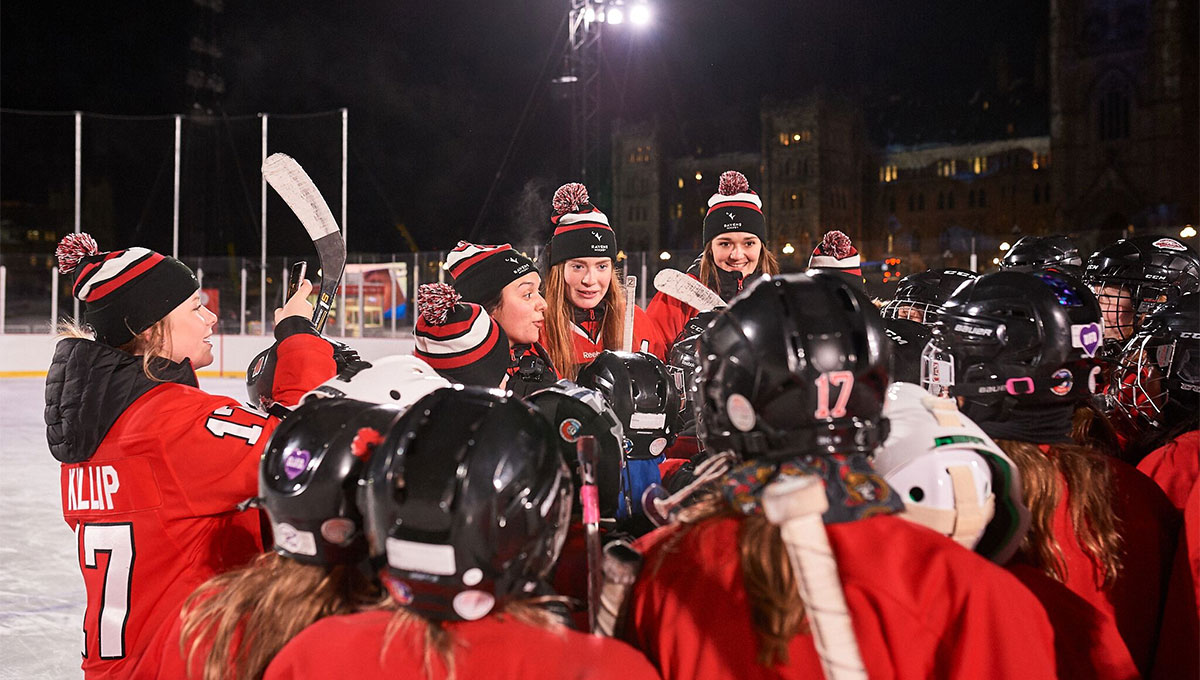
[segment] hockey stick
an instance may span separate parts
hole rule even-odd
[[[725,301],[716,293],[691,276],[677,270],[668,268],[660,271],[655,275],[654,282],[655,288],[666,295],[691,306],[700,312],[708,311],[714,308],[726,305]]]
[[[599,610],[597,616],[597,633],[610,637],[617,637],[621,632],[627,612],[628,596],[635,584],[643,563],[642,555],[627,542],[623,540],[615,540],[605,546],[603,552],[603,583],[599,600]]]
[[[635,311],[635,300],[637,281],[636,276],[627,276],[625,280],[624,290],[626,303],[624,325],[622,350],[626,352],[633,352],[633,338]]]
[[[599,499],[595,476],[596,467],[598,459],[598,448],[596,440],[593,436],[580,436],[576,443],[576,451],[580,469],[581,484],[579,490],[586,544],[588,569],[588,618],[590,631],[594,634],[600,635],[598,619],[600,608],[600,598],[603,585],[602,562],[602,551],[599,532]]]
[[[265,179],[285,201],[306,229],[318,253],[322,277],[319,297],[311,320],[319,333],[322,329],[330,312],[346,263],[346,246],[342,235],[326,202],[309,176],[293,158],[282,153],[274,153],[263,162],[262,171]]]
[[[816,476],[783,478],[770,484],[762,495],[763,510],[769,522],[778,526],[791,563],[798,589],[808,615],[815,644],[826,677],[830,680],[864,680],[868,677],[860,653],[837,569],[837,563],[829,543],[822,515],[828,508],[828,500],[822,483]]]

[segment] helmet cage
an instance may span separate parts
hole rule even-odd
[[[944,309],[943,305],[907,299],[893,299],[884,305],[880,312],[881,319],[906,319],[918,322],[931,327],[938,322]],[[916,318],[916,314],[920,314],[920,318]]]

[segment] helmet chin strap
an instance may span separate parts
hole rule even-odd
[[[956,465],[946,468],[951,478],[955,504],[954,509],[933,508],[905,502],[905,510],[899,514],[905,518],[949,537],[959,544],[971,550],[978,542],[988,524],[994,516],[994,494],[990,494],[980,503],[974,484],[973,474],[967,466]]]

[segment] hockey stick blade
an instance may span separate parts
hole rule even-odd
[[[696,279],[680,271],[668,268],[660,271],[655,275],[654,282],[655,288],[666,295],[691,306],[701,313],[726,304],[720,296]]]
[[[312,319],[317,331],[321,331],[329,314],[345,268],[346,256],[345,242],[329,207],[310,177],[294,159],[284,153],[274,153],[264,161],[262,168],[264,178],[288,205],[307,231],[318,253],[322,275],[320,294]]]

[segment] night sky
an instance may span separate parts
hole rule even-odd
[[[188,51],[192,35],[212,40],[223,50],[213,69],[226,83],[221,99],[203,102],[223,123],[197,127],[184,172],[217,200],[188,202],[184,215],[212,226],[187,241],[188,249],[253,256],[258,253],[258,111],[272,113],[271,151],[286,151],[306,165],[338,214],[340,123],[336,115],[287,118],[283,115],[350,109],[349,222],[351,251],[403,252],[408,248],[393,225],[404,223],[422,249],[445,248],[483,224],[473,237],[486,242],[548,236],[549,193],[569,180],[569,105],[547,81],[561,72],[567,0],[497,2],[362,0],[351,2],[226,2],[213,24],[191,1],[56,4],[8,0],[0,6],[0,106],[10,109],[131,115],[187,113],[195,98],[186,81],[189,67],[212,65]],[[1048,6],[1035,0],[994,3],[930,0],[890,3],[848,0],[805,2],[732,2],[658,0],[651,27],[621,26],[604,34],[604,117],[658,121],[665,152],[706,154],[758,148],[758,111],[763,97],[799,97],[818,87],[862,103],[876,143],[930,141],[953,127],[922,114],[920,139],[897,109],[951,114],[979,93],[1044,84]],[[97,121],[85,124],[91,182],[106,180],[114,197],[112,214],[97,213],[115,224],[113,238],[159,246],[164,201],[169,205],[170,122]],[[69,121],[39,122],[5,113],[0,191],[6,201],[45,202],[61,172],[41,158],[71,147]],[[486,212],[483,205],[510,142],[513,151]],[[303,248],[303,241],[276,235],[272,217],[272,240],[283,250]],[[1034,105],[1032,131],[1044,134],[1046,112]]]

